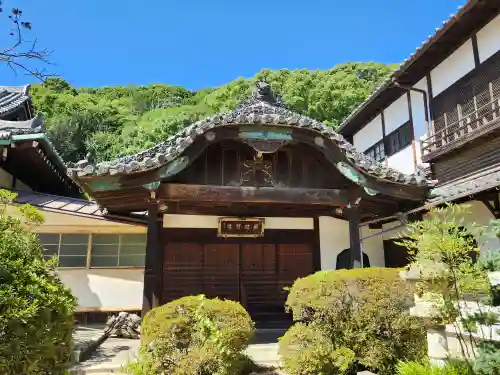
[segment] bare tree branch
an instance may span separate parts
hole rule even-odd
[[[48,72],[44,69],[31,68],[31,62],[39,62],[45,65],[52,65],[49,59],[51,52],[46,49],[39,49],[37,45],[37,40],[31,41],[25,39],[24,32],[32,29],[32,24],[22,20],[23,11],[17,8],[13,8],[8,16],[9,23],[11,24],[11,29],[9,33],[13,40],[12,44],[4,48],[0,47],[0,64],[5,63],[16,75],[19,70],[23,72],[27,75],[33,76],[42,81],[46,78],[55,75]],[[4,0],[0,0],[0,14],[3,13],[2,5]]]

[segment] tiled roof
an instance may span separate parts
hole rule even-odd
[[[4,116],[14,111],[26,102],[30,100],[30,97],[28,92],[29,86],[19,87],[4,86],[0,86],[0,116]]]
[[[71,174],[76,178],[80,177],[114,175],[135,173],[156,168],[179,159],[183,153],[196,139],[214,129],[229,126],[260,124],[286,128],[293,128],[307,130],[314,132],[333,142],[339,149],[349,163],[353,165],[366,174],[375,178],[406,185],[413,185],[426,186],[430,184],[426,179],[423,171],[407,175],[374,160],[357,150],[339,134],[330,127],[308,117],[293,112],[285,108],[280,99],[272,101],[260,98],[255,92],[252,98],[238,106],[233,112],[223,113],[198,121],[182,130],[165,141],[151,148],[140,153],[120,158],[114,161],[94,164],[89,160],[80,162],[70,168]]]
[[[452,181],[435,188],[430,191],[430,198],[428,203],[434,204],[442,202],[450,202],[465,197],[500,186],[500,165],[492,168],[490,167],[475,173],[469,176]]]
[[[44,132],[43,120],[39,117],[32,118],[34,119],[23,121],[12,121],[0,120],[0,140],[4,140],[9,139],[14,135],[27,134],[36,134]]]
[[[428,36],[414,52],[402,62],[396,70],[391,74],[389,78],[376,88],[369,97],[349,114],[348,117],[343,120],[339,128],[340,131],[365,108],[367,104],[371,102],[376,97],[385,90],[391,87],[392,83],[422,55],[428,47],[438,40],[442,32],[448,28],[461,18],[461,16],[472,8],[478,2],[474,0],[468,0],[465,4],[459,7],[455,13],[451,15],[447,20],[442,23],[441,27],[436,28],[434,34]]]
[[[11,190],[12,192],[18,194],[13,203],[22,204],[29,204],[42,210],[82,216],[86,216],[103,219],[112,220],[115,218],[107,216],[105,210],[101,209],[97,203],[90,201],[53,195],[16,190]],[[141,217],[145,217],[144,213],[134,213],[134,216]],[[124,217],[120,219],[126,220],[128,218]]]

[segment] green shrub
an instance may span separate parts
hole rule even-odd
[[[58,278],[55,272],[55,260],[47,261],[43,259],[43,249],[38,240],[37,235],[32,232],[33,226],[41,224],[42,216],[30,206],[22,206],[16,210],[10,203],[16,196],[6,191],[0,190],[0,374],[19,375],[45,374],[56,375],[65,373],[70,360],[73,324],[73,310],[75,306],[75,299]]]
[[[500,374],[500,343],[496,342],[483,342],[478,345],[478,352],[476,357],[473,362],[473,367],[475,375],[496,375]]]
[[[299,368],[314,369],[323,375],[348,374],[367,369],[383,374],[392,374],[398,361],[402,359],[421,359],[426,351],[425,331],[419,319],[410,316],[408,310],[413,298],[413,292],[409,284],[400,279],[398,269],[372,268],[351,270],[322,271],[310,276],[296,280],[290,291],[286,304],[293,314],[294,320],[304,322],[291,328],[279,342],[281,355],[286,369],[291,375],[300,374]],[[343,359],[338,356],[340,350],[343,354]]]
[[[206,374],[231,375],[239,373],[244,367],[248,367],[248,362],[241,352],[246,348],[254,333],[254,325],[249,315],[240,304],[232,301],[215,299],[207,299],[202,296],[188,296],[152,310],[144,317],[142,326],[140,363],[142,374],[155,374],[164,372],[174,375],[191,375]]]
[[[473,375],[473,374],[465,362],[453,361],[448,363],[443,367],[431,366],[427,360],[425,363],[410,361],[408,362],[402,362],[398,363],[396,375]]]

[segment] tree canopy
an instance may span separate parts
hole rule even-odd
[[[233,109],[249,96],[254,81],[259,79],[267,81],[275,92],[281,95],[284,101],[291,110],[311,117],[335,128],[357,106],[391,73],[394,67],[376,63],[345,63],[326,70],[262,70],[251,79],[239,78],[223,86],[193,91],[177,86],[158,84],[143,86],[124,86],[93,88],[75,88],[61,78],[49,78],[43,84],[33,86],[32,92],[35,108],[44,115],[49,136],[64,159],[72,162],[81,160],[89,151],[96,160],[109,160],[153,146],[190,124],[204,117]]]

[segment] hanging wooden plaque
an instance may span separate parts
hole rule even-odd
[[[227,238],[234,237],[262,237],[264,234],[264,228],[265,218],[220,218],[219,221],[218,232],[218,236]]]

